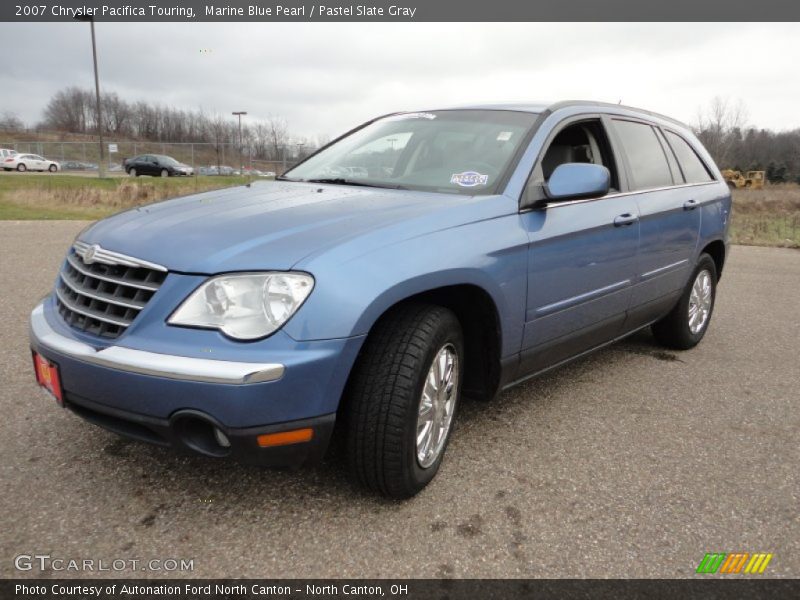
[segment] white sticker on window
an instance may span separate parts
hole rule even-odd
[[[481,185],[486,185],[488,182],[488,175],[472,171],[467,171],[460,173],[452,174],[450,181],[452,183],[464,187],[473,187]]]
[[[506,141],[510,140],[513,134],[513,132],[509,131],[504,131],[499,133],[497,137],[497,141]]]
[[[415,113],[404,113],[392,116],[387,120],[393,120],[416,119],[423,119],[432,120],[436,118],[436,115],[431,113],[417,112]]]

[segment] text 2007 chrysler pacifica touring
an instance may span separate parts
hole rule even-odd
[[[395,114],[376,119],[334,141],[274,182],[205,193],[132,209],[83,230],[67,254],[53,293],[31,313],[31,336],[37,380],[79,416],[123,435],[204,454],[275,466],[294,466],[320,459],[338,421],[353,477],[371,490],[393,497],[413,496],[433,478],[441,464],[461,396],[490,397],[517,382],[649,325],[660,343],[683,349],[697,345],[708,327],[725,258],[731,202],[729,191],[708,154],[684,124],[646,111],[590,102],[564,102],[553,105],[489,106]]]

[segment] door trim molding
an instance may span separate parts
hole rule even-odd
[[[534,319],[548,315],[580,304],[589,301],[630,286],[631,280],[627,279],[622,281],[568,298],[537,308],[534,313]]]

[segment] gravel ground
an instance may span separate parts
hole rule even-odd
[[[435,482],[415,499],[397,504],[354,492],[337,462],[293,473],[268,471],[205,458],[179,457],[163,449],[124,440],[61,410],[34,385],[27,341],[27,313],[50,288],[63,253],[83,222],[0,222],[0,263],[5,284],[0,299],[1,414],[0,577],[43,575],[36,570],[21,574],[13,568],[14,555],[41,553],[63,558],[122,559],[194,559],[194,571],[173,575],[217,577],[688,577],[707,551],[773,552],[769,576],[800,577],[800,322],[798,318],[800,252],[735,246],[724,274],[710,331],[697,349],[680,353],[664,351],[645,332],[509,391],[492,404],[464,404],[446,460]],[[162,576],[168,573],[124,571],[110,575]]]

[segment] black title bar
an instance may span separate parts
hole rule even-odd
[[[756,4],[739,0],[410,0],[373,0],[362,3],[333,1],[325,2],[312,2],[300,0],[267,1],[251,0],[223,0],[219,2],[188,0],[107,0],[99,1],[3,0],[0,4],[0,21],[71,21],[81,14],[92,16],[96,21],[141,22],[305,22],[354,22],[363,21],[402,22],[581,22],[655,22],[666,21],[689,22],[775,22],[800,21],[800,3],[795,0],[762,0]]]
[[[128,580],[122,579],[36,579],[0,581],[0,597],[4,600],[82,600],[93,598],[104,600],[145,600],[158,599],[183,600],[273,600],[279,598],[302,600],[341,598],[364,600],[368,598],[382,598],[388,600],[421,600],[425,599],[476,600],[487,598],[553,600],[568,600],[572,598],[622,600],[633,598],[644,600],[673,599],[691,600],[696,598],[722,600],[796,598],[800,596],[800,580],[764,579],[760,577],[732,578],[715,576],[685,580],[419,580],[323,580],[183,579]]]

